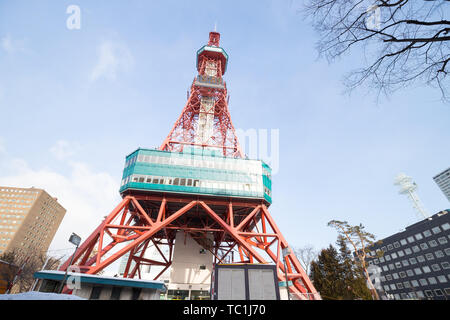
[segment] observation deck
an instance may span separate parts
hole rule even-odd
[[[185,146],[183,152],[172,152],[153,149],[138,149],[126,157],[126,161],[120,191],[122,195],[131,191],[188,194],[230,198],[255,199],[264,200],[269,206],[272,202],[271,195],[271,169],[264,161],[228,157],[224,157],[220,150]]]

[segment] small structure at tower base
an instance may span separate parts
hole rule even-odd
[[[162,295],[164,295],[167,289],[164,283],[160,281],[154,281],[113,277],[109,277],[97,275],[90,275],[79,273],[69,273],[74,288],[72,294],[84,299],[93,300],[160,300]],[[65,272],[50,270],[45,270],[34,273],[34,277],[39,280],[37,292],[53,293],[57,293],[61,283],[64,280]],[[71,282],[69,278],[67,283]]]

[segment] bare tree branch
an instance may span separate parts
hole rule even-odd
[[[449,78],[450,40],[450,20],[446,16],[450,11],[450,1],[438,0],[434,1],[414,0],[416,1],[402,0],[393,1],[385,0],[307,0],[303,8],[303,12],[306,17],[312,20],[314,28],[321,35],[317,45],[318,53],[330,62],[353,50],[357,50],[372,60],[361,67],[348,73],[345,78],[344,84],[350,92],[363,84],[379,93],[388,95],[396,90],[415,84],[424,84],[440,89],[443,101],[450,102],[447,88],[450,88]]]

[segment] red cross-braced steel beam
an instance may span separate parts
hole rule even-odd
[[[287,281],[281,250],[289,246],[263,203],[209,198],[190,199],[183,197],[156,195],[150,197],[139,195],[128,195],[104,220],[90,237],[84,241],[75,255],[73,264],[88,274],[95,274],[104,269],[129,252],[129,256],[123,277],[140,277],[140,267],[146,265],[164,267],[156,279],[171,266],[175,235],[174,230],[183,230],[187,233],[194,234],[198,242],[206,241],[206,231],[215,233],[214,242],[208,249],[213,255],[216,262],[221,263],[232,257],[231,253],[235,250],[237,260],[231,263],[274,263],[277,267],[277,274],[279,281]],[[317,292],[292,251],[286,258],[288,280],[293,283],[289,288],[290,292],[303,299],[313,299]],[[145,251],[153,245],[160,254],[160,260],[145,258]],[[165,245],[170,247],[170,253],[167,257],[160,248]],[[59,270],[66,270],[68,266],[67,261]],[[151,210],[156,204],[159,206],[159,210]],[[203,227],[206,222],[208,227]]]

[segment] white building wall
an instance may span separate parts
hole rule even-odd
[[[213,255],[207,250],[205,250],[187,234],[182,231],[178,231],[176,236],[170,278],[169,289],[190,290],[210,290],[211,275],[213,260]],[[206,268],[204,270],[200,269],[202,265]]]

